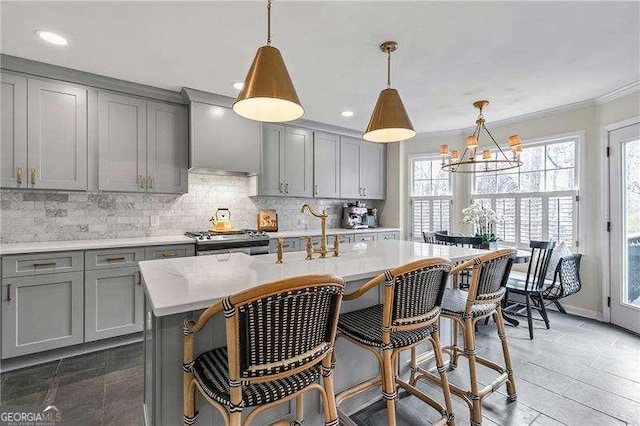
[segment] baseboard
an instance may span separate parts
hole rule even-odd
[[[560,302],[567,312],[569,314],[581,317],[592,319],[603,322],[603,316],[601,312],[580,307],[570,305],[563,303],[561,300]],[[555,311],[558,311],[555,305],[551,303],[552,304],[547,305],[547,309]]]

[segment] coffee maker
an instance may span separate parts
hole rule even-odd
[[[342,228],[353,229],[363,229],[369,227],[368,223],[367,218],[368,209],[364,205],[359,202],[355,203],[348,203],[343,206],[343,210],[341,224]]]

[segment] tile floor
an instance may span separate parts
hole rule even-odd
[[[508,327],[507,331],[516,377],[518,399],[517,403],[507,403],[504,387],[487,398],[483,406],[483,425],[597,425],[640,424],[640,337],[611,326],[581,318],[551,313],[551,330],[545,330],[542,323],[536,324],[534,341],[529,340],[526,326]],[[1,380],[1,404],[54,404],[60,408],[67,425],[104,425],[133,426],[143,424],[141,405],[143,392],[141,344],[135,344],[3,374]],[[413,397],[406,396],[398,402],[398,425],[422,425],[437,418],[436,413]],[[499,361],[502,357],[494,324],[479,326],[477,348],[480,354]],[[360,425],[387,425],[383,404],[375,404],[352,417]],[[468,410],[462,401],[453,397],[458,425],[470,424]],[[466,386],[466,364],[462,360],[456,371],[450,374],[450,381]],[[493,373],[481,367],[479,374],[481,383],[489,383]],[[428,384],[421,384],[436,398],[440,397],[440,391]]]

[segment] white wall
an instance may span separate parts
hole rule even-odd
[[[506,142],[509,135],[519,134],[525,143],[524,155],[526,155],[526,141],[557,135],[582,132],[585,136],[580,149],[582,159],[580,192],[581,196],[579,215],[581,235],[580,252],[584,255],[582,268],[583,290],[566,301],[566,306],[576,314],[602,319],[602,270],[606,245],[602,240],[602,229],[606,221],[606,211],[602,206],[601,195],[607,184],[602,178],[606,160],[601,139],[603,126],[640,115],[640,93],[636,92],[601,105],[593,103],[577,109],[567,108],[554,113],[542,113],[494,124],[488,123],[488,126],[497,140]],[[406,165],[410,154],[437,154],[440,144],[449,144],[450,149],[463,148],[468,130],[442,133],[422,134],[403,144],[404,156],[389,155],[388,171],[389,177],[407,175]],[[455,175],[454,186],[454,227],[460,230],[460,210],[469,203],[471,176]],[[388,212],[395,208],[400,212],[400,206],[408,206],[408,193],[406,189],[399,197],[388,197],[384,212]],[[409,226],[407,209],[405,213],[404,223],[399,217],[397,222],[385,221],[390,226]],[[485,112],[490,120],[490,109]],[[403,185],[408,189],[408,181]]]

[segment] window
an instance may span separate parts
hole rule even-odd
[[[531,240],[548,240],[563,241],[570,247],[577,247],[578,243],[578,189],[577,180],[578,136],[546,141],[525,146],[522,155],[524,164],[518,169],[485,172],[475,175],[473,201],[493,209],[501,215],[502,221],[496,225],[496,234],[501,241],[521,246],[527,246]],[[502,155],[495,151],[493,156]]]
[[[413,241],[423,241],[422,232],[430,232],[444,230],[449,231],[451,220],[451,205],[452,201],[451,190],[450,173],[441,170],[441,159],[437,157],[412,157],[410,161],[411,172],[412,234]]]

